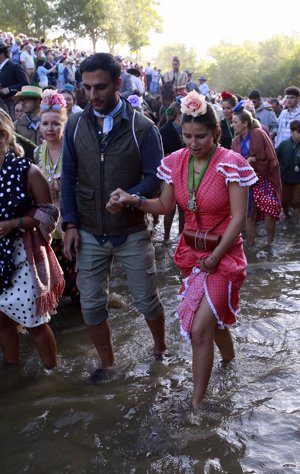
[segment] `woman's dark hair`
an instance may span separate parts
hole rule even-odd
[[[201,124],[205,126],[212,131],[215,143],[218,144],[221,135],[221,131],[220,124],[215,111],[213,107],[207,102],[207,110],[205,114],[194,117],[191,115],[183,114],[182,119],[182,126],[185,123],[190,123],[192,122]]]
[[[61,93],[63,94],[66,93],[70,95],[72,96],[70,97],[72,97],[75,104],[76,104],[76,96],[74,92],[66,89],[63,89]]]
[[[178,114],[179,115],[181,113],[180,106],[176,101],[174,103],[173,101],[165,111],[166,119],[166,120],[171,122],[175,120]]]
[[[233,95],[234,96],[222,99],[221,103],[226,102],[228,102],[232,108],[237,104],[237,98]]]
[[[116,60],[114,56],[108,53],[96,53],[84,59],[80,65],[80,71],[81,75],[86,72],[93,72],[99,69],[101,69],[109,73],[113,82],[120,77],[121,71],[121,66]]]

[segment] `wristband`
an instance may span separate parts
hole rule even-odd
[[[214,261],[219,262],[220,259],[212,253],[212,254],[209,256],[213,258],[213,260],[216,260]]]
[[[68,232],[67,231],[72,229],[76,229],[78,228],[74,225],[75,226],[70,226],[64,230],[66,231],[64,232]]]

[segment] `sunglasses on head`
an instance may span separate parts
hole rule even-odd
[[[42,104],[40,107],[40,110],[43,112],[50,110],[50,109],[54,111],[58,111],[63,107],[59,104],[54,104],[51,106],[50,106],[46,104]]]

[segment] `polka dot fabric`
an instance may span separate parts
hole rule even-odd
[[[270,215],[278,221],[280,217],[281,205],[276,196],[274,187],[272,183],[258,173],[257,174],[259,179],[257,183],[253,186],[253,199],[255,204],[257,208],[257,221],[264,220],[266,214]]]
[[[239,301],[238,292],[232,286],[226,277],[217,273],[215,274],[208,274],[200,271],[195,267],[190,276],[186,278],[179,292],[179,297],[182,301],[178,310],[178,315],[181,321],[181,332],[184,337],[190,338],[190,334],[194,317],[198,309],[204,294],[216,319],[219,328],[223,329],[227,326],[235,324],[237,315],[239,310]]]
[[[25,158],[17,158],[13,153],[7,152],[4,162],[0,170],[0,221],[10,220],[21,215],[20,211],[22,208],[24,213],[24,205],[27,205],[30,200],[26,195],[27,187],[27,173],[30,166],[29,160]],[[0,295],[4,289],[10,288],[11,282],[11,276],[15,269],[15,265],[12,257],[14,241],[16,235],[16,231],[0,239]]]
[[[22,326],[29,328],[38,326],[45,323],[49,322],[50,318],[49,314],[36,316],[36,305],[35,307],[36,296],[34,292],[34,286],[30,271],[22,238],[18,238],[14,243],[15,249],[13,255],[16,269],[12,276],[12,287],[5,290],[3,292],[0,296],[0,310],[9,317]]]

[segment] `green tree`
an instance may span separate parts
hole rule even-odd
[[[160,32],[162,27],[162,19],[157,12],[155,8],[157,2],[153,0],[122,0],[120,4],[122,11],[122,15],[123,19],[122,24],[122,29],[126,37],[126,41],[132,54],[138,56],[142,48],[150,44],[150,31]]]
[[[16,0],[1,0],[0,17],[0,28],[5,31],[10,31],[16,34],[20,33],[29,34],[33,36],[44,36],[47,30],[51,28],[55,23],[54,12],[54,8],[52,2],[45,0],[28,0],[24,1]]]
[[[58,0],[56,4],[56,10],[57,26],[70,32],[80,37],[87,37],[91,39],[94,52],[96,49],[96,43],[106,32],[109,13],[109,6],[110,2],[107,0]]]
[[[243,95],[247,95],[250,89],[253,88],[253,84],[258,76],[258,57],[252,44],[249,42],[243,45],[233,45],[222,41],[218,46],[214,47],[209,50],[209,54],[211,58],[211,62],[207,67],[207,72],[209,80],[209,86],[213,89],[220,91],[227,89],[233,92]]]
[[[180,66],[181,70],[190,70],[194,72],[199,70],[199,63],[197,59],[197,54],[195,49],[187,47],[184,43],[178,43],[170,45],[165,45],[159,50],[157,54],[153,59],[153,65],[155,65],[162,69],[165,72],[171,69],[172,56],[178,56],[180,61]]]
[[[264,96],[276,96],[283,93],[284,88],[292,83],[299,84],[299,73],[300,69],[299,62],[299,56],[300,44],[298,36],[275,35],[259,43],[257,48],[259,60],[259,74],[257,87],[258,86]]]

